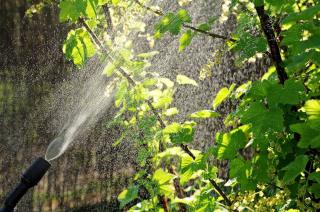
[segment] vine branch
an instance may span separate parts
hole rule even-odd
[[[274,30],[273,28],[271,19],[268,14],[266,14],[264,9],[264,5],[260,6],[255,6],[255,8],[259,18],[261,26],[266,37],[271,53],[271,57],[276,67],[277,74],[280,82],[282,85],[288,78],[288,76],[284,69],[279,47],[276,39]]]
[[[109,28],[107,28],[109,32],[112,32],[113,28],[113,25],[111,16],[109,8],[109,6],[110,5],[106,4],[102,6],[106,19],[108,27]]]
[[[80,19],[80,21],[96,43],[106,55],[110,57],[109,53],[105,46],[103,44],[95,34],[86,23],[83,19]],[[210,182],[216,190],[223,198],[229,207],[232,204],[230,200],[218,185],[213,179],[209,179]],[[164,122],[161,118],[159,114],[152,104],[151,100],[147,100],[147,103],[153,113],[157,118],[159,122],[162,129],[164,129],[166,126]],[[128,74],[120,67],[118,67],[118,71],[125,77],[132,86],[135,86],[136,84],[129,74]],[[188,147],[187,145],[181,144],[180,145],[180,146],[184,152],[188,154],[193,160],[196,158],[195,156]],[[164,151],[164,146],[160,145],[160,151]]]
[[[217,38],[227,40],[234,42],[236,42],[236,40],[232,38],[214,33],[203,30],[186,24],[181,25],[185,28],[190,29],[197,32],[204,34],[213,38]],[[155,14],[161,16],[165,15],[164,14],[162,11],[158,10],[156,10],[146,5],[145,5],[138,0],[134,0],[138,5]]]

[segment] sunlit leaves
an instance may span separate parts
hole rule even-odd
[[[187,30],[180,38],[180,44],[179,51],[183,51],[186,47],[190,45],[191,42],[194,35],[192,31],[191,30]]]
[[[138,190],[139,190],[138,186],[131,186],[129,187],[123,191],[118,195],[118,199],[120,203],[120,208],[122,208],[127,204],[136,198],[137,198],[138,194]]]
[[[268,133],[276,132],[284,130],[283,129],[283,124],[284,120],[283,115],[283,111],[279,108],[267,109],[263,104],[258,102],[253,102],[255,103],[252,103],[245,109],[241,115],[241,122],[244,124],[251,124],[251,128],[254,133],[255,138],[257,138],[256,142],[258,142],[260,146],[261,147],[265,148],[266,147],[265,140],[263,139],[267,132]]]
[[[90,36],[87,31],[81,28],[75,30],[71,30],[68,34],[67,38],[64,43],[63,47],[63,51],[66,56],[67,59],[73,61],[75,65],[80,66],[84,64],[88,58],[92,57],[93,56],[95,52],[94,45],[91,40]]]
[[[262,100],[267,99],[268,101],[269,106],[273,107],[279,104],[288,104],[292,105],[297,104],[302,100],[304,99],[304,87],[302,83],[297,81],[291,80],[286,80],[284,85],[279,85],[276,81],[268,80],[265,80],[261,81],[257,81],[253,83],[251,88],[247,96],[249,98],[253,98],[257,100]]]
[[[305,170],[305,167],[308,161],[308,156],[304,155],[300,155],[296,157],[296,159],[285,167],[282,169],[285,170],[285,174],[283,178],[284,183],[289,183],[295,179],[299,174]]]
[[[179,112],[179,110],[175,107],[171,108],[170,108],[165,111],[164,115],[168,116],[172,116],[178,114]]]
[[[309,119],[312,120],[320,120],[320,100],[310,100],[306,101],[306,102],[303,108],[303,109],[307,114]]]
[[[59,17],[61,22],[67,21],[69,20],[72,22],[77,22],[77,20],[81,17],[85,17],[94,19],[95,18],[96,18],[97,13],[96,8],[98,1],[99,0],[62,0],[59,5],[60,9]]]
[[[203,118],[201,119],[210,118],[215,118],[220,116],[220,114],[214,111],[210,110],[200,110],[202,111],[198,111],[191,114],[190,115],[191,118]]]
[[[218,139],[217,148],[217,158],[220,159],[233,159],[236,155],[238,150],[246,145],[246,141],[247,141],[246,137],[242,130],[238,129],[234,130],[229,133],[225,133],[219,141]]]
[[[319,148],[320,146],[320,129],[318,128],[312,128],[309,123],[300,123],[298,124],[294,124],[290,126],[290,129],[294,132],[298,133],[301,137],[298,143],[298,146],[301,148],[310,148],[308,147],[315,148]]]
[[[198,86],[197,82],[194,80],[184,75],[178,74],[180,75],[177,75],[176,79],[178,83],[178,84],[185,85],[183,84],[188,84],[196,86]]]
[[[189,155],[185,155],[181,160],[181,171],[182,173],[180,177],[180,183],[183,185],[189,181],[189,180],[194,179],[200,176],[204,172],[205,166],[204,162],[202,160],[203,156],[202,154],[198,154],[194,160]]]
[[[177,14],[170,12],[163,16],[159,23],[155,26],[155,31],[156,29],[155,36],[156,38],[160,38],[164,33],[169,32],[174,35],[178,35],[179,34],[183,23],[190,22],[191,22],[191,18],[187,11],[182,9],[175,13]]]
[[[225,88],[227,87],[222,88],[217,94],[213,102],[213,104],[212,104],[214,109],[216,109],[222,102],[228,98],[233,90],[235,85],[233,84],[229,87],[231,88]]]
[[[253,168],[252,167],[250,161],[246,161],[240,158],[235,158],[237,159],[233,159],[230,164],[230,178],[236,178],[239,183],[242,190],[251,190],[255,188],[255,184],[252,179],[251,175],[252,175]]]
[[[157,169],[153,175],[152,180],[157,184],[159,191],[159,193],[163,195],[170,196],[173,194],[174,190],[174,188],[171,182],[175,176],[175,175],[169,173],[164,171],[161,169]]]
[[[194,129],[195,123],[193,122],[186,122],[182,124],[177,123],[173,123],[173,124],[167,126],[163,131],[163,133],[168,134],[169,134],[171,142],[175,144],[188,143],[192,142],[194,133]]]
[[[285,24],[297,21],[312,19],[314,16],[320,13],[320,5],[316,5],[316,6],[308,8],[308,9],[301,11],[303,12],[296,13],[292,13],[286,17],[283,21],[284,25]]]

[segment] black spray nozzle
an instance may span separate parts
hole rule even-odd
[[[40,157],[36,159],[28,169],[22,174],[20,183],[16,186],[14,190],[9,194],[5,200],[4,207],[5,208],[0,209],[0,212],[9,212],[13,211],[15,207],[20,200],[26,193],[30,188],[38,184],[38,183],[48,170],[51,166],[49,162],[44,159]]]

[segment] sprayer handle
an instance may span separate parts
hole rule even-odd
[[[4,204],[6,209],[13,209],[10,211],[13,211],[15,207],[20,200],[26,193],[30,187],[31,186],[27,185],[24,181],[21,181],[15,188],[7,197]]]
[[[14,209],[5,207],[3,208],[2,209],[1,207],[0,212],[14,212]]]

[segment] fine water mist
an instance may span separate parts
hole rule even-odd
[[[101,69],[100,67],[96,68],[94,63],[91,71],[91,67],[87,67],[91,73],[88,79],[82,83],[80,92],[78,92],[82,95],[78,98],[77,106],[72,113],[67,122],[62,129],[58,135],[49,145],[46,152],[45,157],[46,160],[51,161],[57,158],[63,154],[77,136],[95,124],[98,120],[100,115],[107,109],[111,102],[113,94],[114,81],[109,79],[102,75]]]

